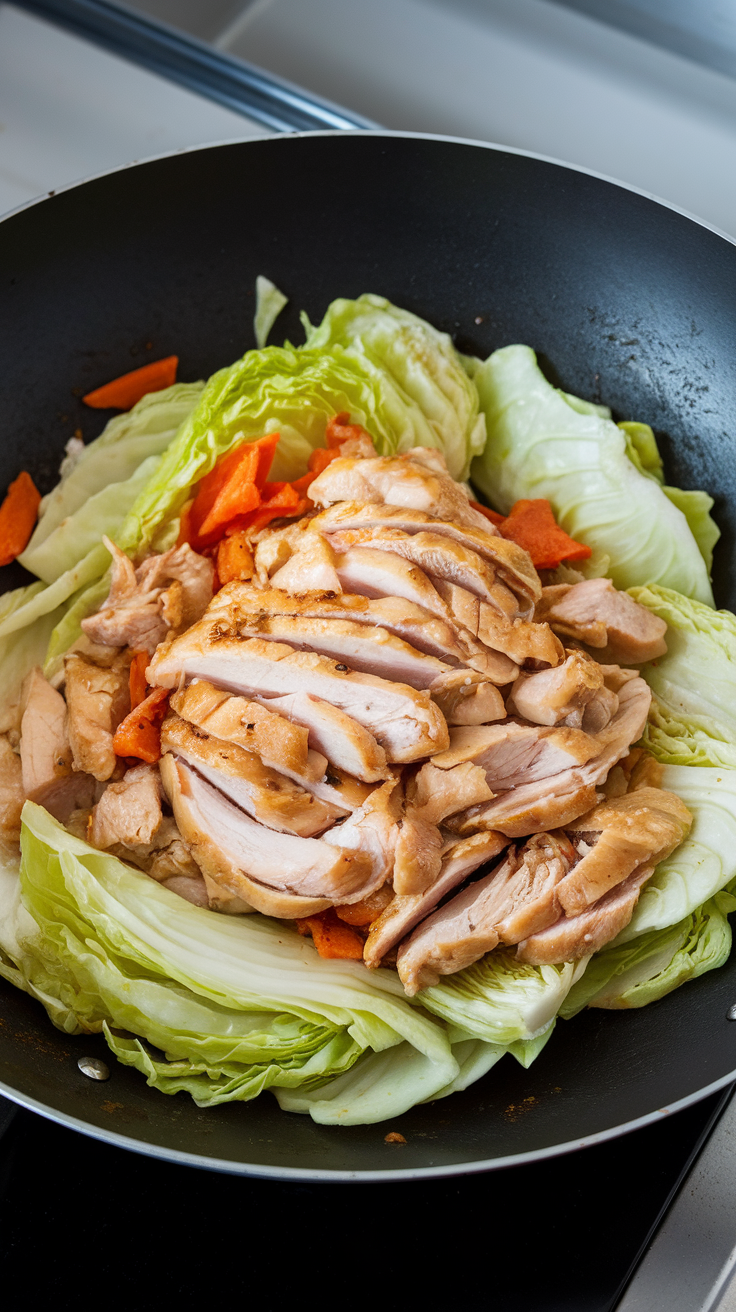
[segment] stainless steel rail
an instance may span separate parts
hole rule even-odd
[[[128,60],[276,131],[304,131],[320,129],[352,129],[378,126],[369,119],[324,100],[163,24],[144,17],[107,0],[11,0],[16,6],[39,16]]]

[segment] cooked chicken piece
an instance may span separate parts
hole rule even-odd
[[[209,903],[208,893],[204,878],[201,874],[194,876],[188,876],[177,874],[160,881],[162,886],[196,906],[208,907]]]
[[[68,731],[75,769],[87,772],[99,781],[106,781],[113,774],[116,764],[113,740],[115,730],[130,709],[129,674],[125,666],[104,668],[92,664],[75,654],[65,656],[65,687],[68,718]]]
[[[461,726],[450,730],[450,748],[434,756],[432,766],[448,771],[462,762],[473,762],[484,770],[489,787],[496,793],[539,780],[575,766],[581,766],[598,754],[599,747],[596,739],[579,730],[521,724],[510,719],[501,724],[482,726]]]
[[[397,836],[397,819],[400,803],[399,790],[395,779],[391,779],[370,792],[361,808],[355,810],[347,820],[337,823],[324,837],[324,842],[335,846],[344,853],[354,852],[358,860],[369,858],[370,872],[359,897],[354,895],[344,898],[344,902],[362,901],[382,886],[389,877],[393,867]]]
[[[365,803],[375,788],[375,784],[363,783],[331,762],[327,765],[324,779],[314,782],[298,781],[316,796],[334,806],[349,813],[359,810]]]
[[[243,914],[254,913],[256,908],[242,898],[231,892],[204,872],[202,876],[204,881],[208,900],[208,906],[212,910],[227,914]],[[285,896],[273,894],[277,898]]]
[[[270,700],[270,705],[282,716],[307,729],[309,736],[309,745],[333,764],[363,782],[375,782],[386,779],[390,773],[385,752],[370,732],[342,710],[307,693],[301,692]]]
[[[161,737],[162,752],[170,752],[194,768],[211,784],[260,823],[276,831],[308,837],[319,834],[348,812],[325,803],[283,775],[264,765],[260,757],[240,746],[212,736],[174,715],[170,715],[163,723]]]
[[[409,534],[430,532],[460,543],[486,560],[494,567],[500,580],[507,585],[519,600],[521,618],[532,618],[534,604],[542,595],[542,586],[528,553],[513,542],[500,536],[483,516],[484,527],[474,527],[465,522],[453,522],[438,518],[419,510],[401,509],[394,506],[349,502],[335,505],[308,521],[308,531],[327,534],[333,547],[339,551],[355,545],[367,545],[377,530],[396,529]]]
[[[111,587],[108,597],[98,612],[82,621],[82,629],[93,641],[110,646],[126,646],[152,653],[169,631],[185,629],[201,617],[212,598],[214,573],[212,562],[196,553],[186,544],[148,558],[136,569],[129,557],[107,538],[102,538],[113,558]]]
[[[465,763],[448,770],[440,770],[427,762],[407,785],[404,816],[400,824],[394,862],[393,883],[397,895],[412,895],[422,893],[434,883],[441,871],[444,841],[438,825],[456,812],[491,799],[493,795],[486,782],[484,770],[473,764]]]
[[[449,725],[481,725],[505,718],[506,712],[502,697],[496,686],[477,671],[458,670],[438,677],[429,688],[431,696],[442,712]]]
[[[526,662],[556,666],[564,657],[564,648],[547,624],[521,619],[509,619],[500,609],[485,602],[465,589],[443,580],[436,580],[436,589],[456,622],[484,645],[502,653],[518,666]]]
[[[202,678],[247,695],[269,698],[303,691],[336,705],[370,730],[384,749],[389,761],[414,761],[446,747],[449,741],[446,723],[427,693],[377,677],[348,670],[345,665],[313,652],[299,652],[285,644],[231,636],[225,624],[206,619],[158,651],[148,669],[148,677],[154,685],[177,688],[181,679]]]
[[[504,836],[491,831],[477,834],[468,839],[446,842],[443,847],[441,869],[436,881],[423,893],[406,896],[396,895],[379,918],[372,923],[364,951],[364,960],[369,967],[379,967],[384,956],[438,905],[440,901],[470,874],[502,851],[508,841]]]
[[[666,858],[688,835],[692,822],[692,816],[680,798],[670,792],[652,787],[641,787],[632,792],[601,804],[575,821],[568,834],[581,858],[559,887],[560,906],[568,916],[575,917],[642,865],[655,865]]]
[[[230,741],[258,755],[265,765],[293,776],[320,778],[324,773],[325,763],[321,758],[309,760],[308,730],[255,701],[233,695],[203,679],[197,679],[192,684],[171,695],[170,706],[178,715],[214,737]]]
[[[147,763],[128,769],[120,781],[109,784],[92,811],[88,828],[88,842],[100,849],[109,849],[117,843],[129,847],[150,844],[162,821],[161,793],[158,769]]]
[[[268,587],[269,579],[290,560],[291,556],[299,550],[304,534],[309,530],[310,516],[305,516],[278,529],[270,525],[258,534],[254,556],[256,574],[255,580],[261,588]]]
[[[496,580],[496,571],[487,559],[462,544],[438,533],[423,531],[412,534],[389,528],[373,532],[371,538],[346,550],[346,557],[351,558],[355,553],[376,552],[398,556],[420,569],[424,577],[432,581],[437,578],[459,585],[491,604],[496,604],[496,598],[503,595],[495,590],[503,586],[512,619],[519,616],[518,604],[513,594]],[[311,533],[310,539],[318,535]]]
[[[163,882],[172,877],[179,876],[190,878],[202,878],[201,873],[189,849],[181,837],[172,817],[164,817],[162,828],[156,836],[163,846],[154,848],[146,865],[147,873],[158,882]]]
[[[342,457],[333,461],[310,485],[309,497],[317,506],[328,506],[335,502],[354,501],[381,503],[418,510],[445,520],[468,525],[486,533],[488,521],[470,505],[469,497],[463,486],[452,479],[447,471],[428,464],[412,452],[396,457],[376,457],[371,459]]]
[[[161,761],[161,778],[180,830],[204,874],[265,914],[295,918],[311,914],[336,902],[358,901],[384,880],[376,876],[374,844],[368,849],[344,850],[322,839],[295,837],[264,828],[231,803],[184,762],[168,754]]]
[[[24,797],[45,807],[55,818],[64,823],[73,810],[91,806],[96,783],[91,775],[74,771],[72,752],[67,731],[67,715],[64,699],[45,679],[39,667],[26,676],[21,691],[21,732],[20,751]]]
[[[271,576],[271,584],[273,588],[297,595],[313,592],[331,592],[337,595],[343,590],[337,567],[337,557],[327,539],[318,534],[305,533],[300,537],[298,550]]]
[[[593,658],[581,651],[570,651],[562,664],[555,668],[529,674],[521,674],[515,683],[506,701],[510,714],[516,713],[531,723],[553,726],[565,726],[595,733],[608,724],[618,708],[618,696],[605,687],[603,669]]]
[[[541,736],[562,734],[569,748],[576,743],[581,757],[563,767],[561,750],[557,759],[559,768],[543,777],[539,773],[539,766],[555,764],[555,755],[536,757],[536,778],[525,783],[520,771],[515,777],[515,786],[486,805],[468,810],[465,820],[453,819],[452,828],[463,834],[484,827],[497,829],[513,837],[567,826],[596,804],[596,787],[605,779],[616,762],[626,755],[632,742],[638,741],[645,725],[651,699],[650,690],[641,678],[635,675],[619,685],[619,708],[609,725],[592,737],[572,729],[535,729]],[[455,764],[459,758],[457,753],[449,752],[433,758],[433,764]],[[487,773],[489,784],[495,793],[501,790],[501,780]],[[454,730],[454,734],[485,733],[505,726],[493,726],[486,730]],[[584,761],[586,739],[595,745],[595,753]]]
[[[385,551],[373,551],[366,547],[354,547],[343,553],[335,556],[337,573],[342,589],[346,592],[371,598],[390,596],[401,598],[425,609],[443,619],[447,617],[447,609],[427,576],[420,567],[399,555]]]
[[[571,585],[557,585],[545,589],[536,609],[535,618],[546,621],[560,634],[579,640],[600,651],[596,656],[601,662],[631,665],[646,662],[664,654],[668,650],[664,637],[667,627],[665,622],[623,592],[616,590],[609,579],[598,578]]]
[[[21,758],[13,750],[7,737],[3,735],[0,739],[0,841],[13,845],[19,843],[21,827],[21,813],[26,796],[23,785]]]
[[[615,938],[630,921],[642,887],[652,874],[654,866],[642,866],[621,883],[615,886],[602,898],[585,911],[571,919],[564,915],[548,928],[520,942],[516,954],[519,960],[535,965],[554,964],[579,959],[595,953]]]

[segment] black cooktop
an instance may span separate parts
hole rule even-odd
[[[22,1110],[15,1114],[0,1142],[0,1247],[4,1287],[33,1289],[34,1305],[49,1297],[57,1310],[129,1298],[136,1308],[214,1306],[235,1296],[258,1304],[258,1312],[279,1312],[294,1299],[313,1300],[331,1312],[370,1301],[385,1310],[446,1304],[448,1282],[456,1305],[512,1309],[516,1312],[610,1312],[728,1097],[728,1089],[642,1130],[566,1156],[488,1174],[392,1184],[292,1184],[221,1175],[158,1161],[97,1142]]]

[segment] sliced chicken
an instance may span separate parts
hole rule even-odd
[[[171,715],[164,721],[161,734],[162,751],[171,753],[195,769],[212,785],[261,824],[280,832],[309,837],[322,833],[339,818],[344,818],[348,812],[322,801],[287,777],[264,765],[259,756],[233,743],[209,735],[175,715]]]
[[[447,616],[447,609],[427,576],[420,567],[399,555],[386,551],[373,551],[365,547],[354,547],[336,557],[338,577],[343,590],[348,593],[374,598],[389,596],[401,598],[425,609],[443,619]]]
[[[395,529],[384,529],[373,532],[371,538],[346,549],[348,559],[355,553],[376,552],[398,556],[421,570],[424,577],[433,580],[437,578],[459,585],[493,605],[502,604],[513,619],[519,616],[518,603],[512,592],[497,580],[495,569],[486,558],[457,541],[429,530],[411,534]],[[311,533],[309,539],[317,535]]]
[[[23,785],[21,758],[13,749],[7,737],[3,735],[0,739],[0,841],[13,846],[19,842],[21,829],[21,813],[26,797]]]
[[[692,822],[692,816],[682,801],[673,793],[654,787],[643,786],[630,793],[602,803],[576,821],[574,832],[568,832],[581,858],[563,881],[558,890],[561,909],[570,917],[577,916],[642,865],[655,865],[666,858],[688,835]]]
[[[21,692],[21,729],[20,752],[23,791],[26,798],[43,806],[61,823],[65,823],[72,811],[90,807],[94,796],[95,780],[91,775],[74,771],[72,751],[67,730],[67,714],[64,699],[45,679],[39,667],[26,675]]]
[[[505,718],[506,710],[500,693],[494,683],[476,671],[458,670],[438,677],[430,687],[430,694],[450,726],[487,724]]]
[[[599,731],[609,723],[618,708],[618,695],[605,687],[603,669],[593,658],[581,651],[570,651],[562,664],[553,669],[521,674],[515,683],[507,700],[507,705],[511,714],[516,713],[531,723],[552,726],[564,726],[594,733]]]
[[[572,767],[583,765],[598,754],[599,747],[596,739],[578,730],[524,724],[508,719],[504,723],[485,726],[461,726],[450,731],[450,746],[447,751],[435,755],[431,764],[441,770],[449,770],[463,762],[472,762],[481,767],[494,794],[545,778]]]
[[[310,759],[308,730],[255,701],[244,697],[234,696],[203,679],[199,679],[174,694],[170,700],[171,708],[180,716],[212,736],[229,741],[257,754],[265,765],[293,776],[321,778],[327,762],[322,757]]]
[[[434,883],[441,871],[444,842],[439,826],[448,817],[461,810],[490,800],[494,796],[486,782],[484,770],[471,763],[460,764],[451,769],[439,770],[428,761],[406,785],[405,808],[396,845],[393,876],[394,889],[398,895],[412,895],[422,893]]]
[[[180,637],[158,650],[148,670],[148,678],[157,686],[178,687],[182,679],[201,678],[246,695],[270,698],[303,691],[337,706],[371,731],[386,752],[388,761],[414,761],[446,747],[449,742],[446,723],[427,693],[374,676],[349,671],[344,664],[312,652],[298,652],[285,644],[231,636],[224,625],[206,618]]]
[[[288,562],[294,554],[300,550],[304,534],[309,530],[310,516],[305,516],[280,528],[275,528],[269,525],[258,535],[254,555],[255,571],[255,580],[261,588],[268,587],[270,578]]]
[[[102,538],[113,558],[110,593],[98,612],[82,621],[82,629],[93,641],[109,646],[127,646],[152,653],[170,630],[183,630],[201,617],[212,598],[214,574],[212,562],[196,553],[186,544],[148,558],[136,569],[129,557],[107,538]]]
[[[291,721],[306,728],[309,735],[309,745],[335,766],[364,782],[375,782],[386,779],[390,773],[384,750],[368,730],[340,709],[307,693],[302,692],[270,699],[270,705],[281,715]]]
[[[665,635],[667,626],[665,621],[637,603],[625,593],[617,590],[609,579],[597,578],[570,585],[555,585],[544,590],[535,612],[537,619],[547,621],[557,633],[579,640],[596,649],[596,656],[602,663],[639,664],[663,655],[667,649]]]
[[[610,942],[630,921],[642,887],[653,873],[654,866],[641,867],[580,915],[570,918],[564,915],[548,928],[520,942],[516,953],[518,960],[536,965],[555,964],[579,959],[593,954]]]
[[[177,874],[168,877],[161,881],[162,886],[196,906],[205,908],[209,906],[209,899],[206,884],[201,874],[194,876],[188,876]]]
[[[479,867],[499,854],[508,842],[505,836],[488,831],[465,839],[446,842],[443,848],[440,873],[434,883],[423,893],[405,896],[396,895],[379,918],[372,923],[364,951],[365,963],[371,967],[379,966],[384,956],[439,904],[441,900]]]
[[[115,770],[116,758],[113,746],[113,737],[117,727],[130,710],[129,671],[123,664],[106,668],[92,664],[74,653],[64,658],[66,704],[68,715],[68,731],[75,769],[89,773],[99,781],[107,781]]]
[[[318,506],[328,506],[335,502],[356,501],[391,505],[415,510],[487,532],[488,520],[470,506],[469,497],[463,486],[450,477],[449,473],[427,463],[411,452],[397,457],[353,458],[343,457],[333,461],[310,485],[309,494],[311,500]]]
[[[129,847],[150,844],[162,822],[161,791],[158,769],[147,763],[128,769],[120,781],[109,784],[92,811],[88,828],[87,839],[93,846],[104,850],[119,844]]]
[[[399,807],[398,787],[395,780],[391,779],[370,792],[361,808],[355,810],[349,818],[334,825],[332,829],[324,835],[324,843],[333,845],[343,852],[354,852],[357,859],[363,860],[367,857],[370,863],[370,871],[360,897],[354,896],[343,899],[344,903],[362,901],[384,885],[392,871],[397,838],[397,818]]]
[[[457,585],[443,580],[436,580],[436,589],[455,621],[485,646],[501,652],[518,666],[526,663],[556,666],[564,657],[564,648],[547,624],[521,619],[511,619],[498,608],[479,599],[476,595]]]
[[[603,782],[616,762],[626,755],[632,743],[638,740],[645,725],[652,694],[643,679],[635,675],[618,687],[619,707],[611,722],[597,734],[590,736],[576,730],[537,728],[533,731],[543,736],[564,735],[569,748],[576,744],[580,759],[563,764],[562,739],[556,738],[559,754],[535,757],[536,777],[526,782],[521,772],[504,778],[515,778],[514,786],[483,806],[469,809],[464,820],[453,822],[453,828],[462,834],[486,827],[496,829],[513,837],[568,826],[596,804],[596,787]],[[457,764],[459,747],[455,752],[444,753],[434,759],[435,764]],[[501,788],[501,779],[487,773],[489,784],[497,794]],[[595,744],[595,752],[586,759],[585,739]],[[539,768],[556,763],[556,769],[545,776],[540,775]],[[459,729],[452,733],[470,733],[475,731]],[[490,726],[484,733],[504,726]]]
[[[521,618],[531,618],[534,604],[542,595],[541,582],[527,552],[511,541],[501,537],[483,516],[484,527],[471,526],[467,523],[438,518],[419,510],[401,509],[394,506],[349,502],[335,505],[310,520],[306,531],[327,534],[333,547],[339,551],[358,545],[367,545],[377,530],[394,529],[410,534],[430,532],[460,543],[470,551],[474,551],[493,566],[499,578],[517,597]]]
[[[255,912],[256,908],[246,901],[203,872],[202,876],[204,881],[209,909],[227,914],[246,914]],[[273,893],[274,899],[282,899],[288,902],[289,895],[281,895]]]
[[[296,595],[312,592],[339,594],[343,589],[337,566],[337,557],[327,539],[318,534],[303,534],[299,542],[299,549],[271,577],[271,587]]]

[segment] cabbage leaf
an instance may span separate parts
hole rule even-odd
[[[706,564],[684,514],[665,493],[659,483],[627,456],[627,437],[613,421],[572,404],[546,381],[529,346],[510,346],[494,352],[474,374],[488,433],[485,451],[473,463],[471,477],[497,509],[506,514],[516,499],[544,497],[550,501],[562,526],[572,537],[589,545],[597,556],[610,556],[609,575],[618,589],[656,582],[712,605],[713,599]]]
[[[256,307],[254,317],[254,332],[257,346],[260,350],[266,345],[268,337],[279,315],[288,302],[288,298],[266,277],[258,275],[256,279]]]

